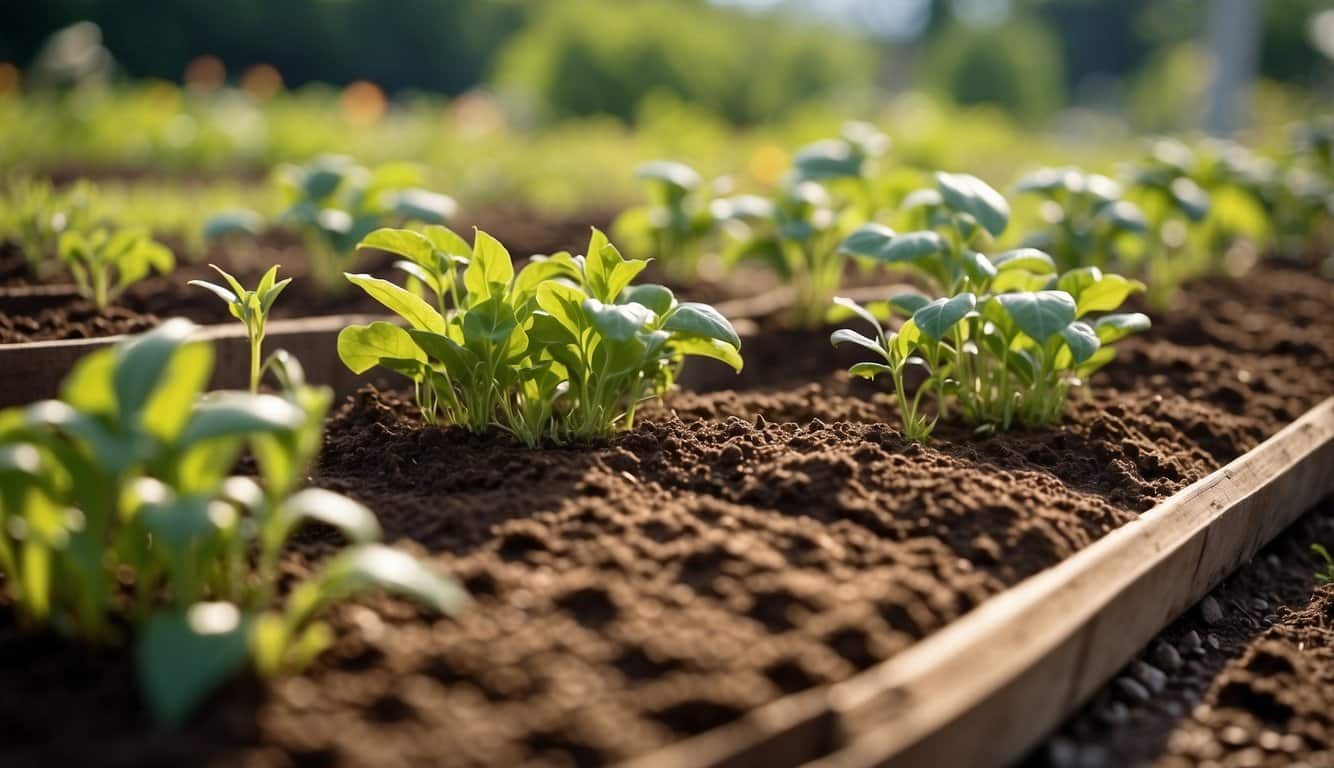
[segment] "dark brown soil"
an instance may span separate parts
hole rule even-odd
[[[361,291],[344,284],[325,288],[310,275],[310,261],[298,238],[282,231],[266,234],[253,248],[213,246],[204,254],[189,254],[179,238],[164,238],[180,257],[177,269],[167,276],[152,276],[131,287],[109,309],[99,312],[92,302],[69,292],[42,300],[29,299],[27,289],[34,282],[20,251],[11,244],[0,247],[0,343],[94,337],[144,331],[157,325],[163,318],[181,316],[202,323],[233,323],[224,305],[205,290],[188,286],[189,279],[220,280],[206,264],[215,262],[252,287],[272,264],[282,264],[281,275],[295,278],[274,307],[273,318],[288,318],[355,313],[385,313],[384,309]],[[607,227],[613,214],[603,208],[556,219],[524,207],[508,205],[485,209],[461,216],[459,231],[467,232],[475,225],[499,237],[519,260],[535,253],[551,253],[562,249],[581,252],[586,248],[590,226]],[[394,258],[382,253],[364,252],[346,269],[389,276]]]
[[[1219,608],[1217,615],[1196,607],[1161,634],[1119,679],[1151,680],[1157,690],[1113,682],[1026,763],[1026,768],[1155,765],[1171,768],[1191,766],[1334,766],[1334,585],[1318,586],[1314,576],[1318,561],[1309,548],[1312,543],[1334,544],[1334,499],[1327,499],[1258,555],[1251,565],[1227,580],[1209,596]]]
[[[1062,429],[975,438],[965,428],[943,424],[930,448],[904,443],[886,395],[829,367],[811,370],[818,384],[795,387],[781,383],[785,360],[810,361],[828,345],[822,333],[767,357],[748,344],[748,390],[674,394],[633,430],[601,445],[524,451],[506,437],[421,427],[401,396],[363,391],[333,417],[314,483],[355,495],[377,510],[388,537],[463,579],[478,604],[458,621],[429,618],[400,601],[378,600],[332,612],[341,640],[308,674],[263,687],[251,681],[236,682],[182,731],[153,733],[133,692],[126,654],[82,652],[28,638],[0,623],[0,656],[13,663],[0,696],[0,764],[35,759],[122,765],[214,761],[263,765],[595,765],[642,753],[713,728],[784,694],[846,678],[897,653],[1018,580],[1059,561],[1272,433],[1334,390],[1334,287],[1302,273],[1273,269],[1244,284],[1202,281],[1179,316],[1126,345],[1122,361],[1096,382],[1095,395],[1074,400]],[[333,550],[333,534],[303,536],[288,565],[294,569]],[[1241,300],[1264,321],[1224,310]]]

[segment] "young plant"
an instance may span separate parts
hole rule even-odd
[[[1088,266],[1059,275],[1051,255],[1033,248],[1018,248],[989,257],[976,249],[1005,230],[1009,206],[999,194],[972,176],[937,174],[938,188],[917,194],[913,206],[929,229],[900,235],[879,224],[864,225],[845,241],[840,249],[874,260],[916,270],[944,295],[935,300],[912,291],[864,308],[842,299],[837,307],[874,323],[875,340],[845,329],[834,333],[833,344],[855,343],[874,351],[881,360],[852,368],[852,374],[870,378],[888,372],[894,379],[908,439],[924,440],[935,424],[920,412],[922,395],[934,392],[937,418],[947,418],[952,403],[956,403],[964,420],[986,430],[1048,425],[1058,421],[1070,389],[1115,357],[1111,343],[1149,326],[1148,317],[1137,313],[1107,315],[1094,320],[1092,314],[1116,310],[1130,294],[1144,289],[1144,284]],[[903,376],[907,365],[923,365],[928,378],[909,401]],[[896,333],[886,335],[880,323],[895,314],[907,317]]]
[[[1316,581],[1321,584],[1334,584],[1334,558],[1322,544],[1311,544],[1311,550],[1323,560],[1323,570],[1318,570],[1315,575]]]
[[[174,268],[175,261],[171,250],[154,240],[143,231],[134,229],[109,230],[102,227],[89,230],[72,230],[63,232],[59,239],[59,255],[73,275],[80,292],[93,300],[98,309],[104,309],[129,286],[148,276],[151,270],[165,275]]]
[[[1039,211],[1046,228],[1024,239],[1023,245],[1043,250],[1052,256],[1058,269],[1066,270],[1087,266],[1105,268],[1125,265],[1124,244],[1140,238],[1148,229],[1144,216],[1137,206],[1123,199],[1121,186],[1108,177],[1074,168],[1043,168],[1022,178],[1015,186],[1016,191],[1037,196],[1042,200]]]
[[[472,248],[443,227],[423,231],[383,230],[368,236],[365,245],[398,254],[417,269],[407,271],[434,293],[435,304],[386,280],[350,273],[346,278],[405,320],[407,328],[383,322],[345,328],[337,339],[340,358],[357,374],[379,366],[410,378],[419,408],[426,422],[459,425],[478,433],[492,426],[504,429],[530,447],[548,438],[557,442],[601,437],[631,425],[639,402],[668,390],[685,355],[712,357],[740,370],[740,341],[730,323],[708,305],[678,302],[666,287],[629,284],[648,262],[623,258],[600,231],[594,230],[585,257],[562,253],[532,260],[516,274],[509,252],[496,239],[478,230]],[[455,268],[467,262],[459,281]]]
[[[59,191],[47,180],[19,178],[10,181],[0,204],[0,240],[12,241],[20,248],[32,274],[39,278],[49,277],[57,261],[59,238],[67,231],[88,231],[94,225],[93,202],[97,191],[89,182],[79,182],[67,191]]]
[[[871,181],[876,173],[876,160],[887,148],[890,140],[866,123],[849,123],[840,138],[818,141],[799,150],[782,187],[772,201],[750,195],[719,199],[713,205],[714,213],[734,239],[724,256],[727,262],[755,261],[770,269],[781,281],[793,287],[794,297],[791,324],[807,328],[819,326],[844,274],[846,252],[836,247],[848,232],[871,217],[877,205]]]
[[[273,175],[288,205],[275,222],[300,234],[313,261],[312,275],[327,286],[337,285],[339,276],[355,253],[357,244],[371,231],[395,222],[443,224],[457,212],[457,205],[451,197],[422,189],[422,172],[412,164],[388,164],[369,169],[344,156],[329,155],[319,157],[303,166],[281,165]],[[212,218],[204,230],[213,238],[254,235],[258,214],[241,210],[223,212]]]
[[[1145,214],[1149,236],[1138,268],[1154,288],[1149,299],[1158,306],[1167,302],[1184,279],[1209,270],[1212,260],[1209,247],[1198,238],[1192,243],[1193,230],[1209,215],[1211,202],[1208,194],[1192,177],[1198,159],[1188,147],[1174,140],[1160,140],[1153,145],[1149,157],[1132,170],[1129,194]]]
[[[195,328],[185,320],[173,320],[148,333],[81,359],[65,382],[62,399],[0,412],[0,574],[19,621],[99,643],[119,641],[127,630],[134,636],[140,689],[154,715],[167,724],[180,723],[213,690],[249,660],[263,676],[301,669],[330,644],[333,635],[318,615],[331,604],[373,587],[399,592],[443,612],[458,611],[467,600],[460,588],[405,554],[376,543],[381,531],[371,511],[349,499],[320,489],[295,490],[320,444],[321,423],[332,397],[330,390],[307,386],[288,357],[281,378],[290,386],[282,396],[224,392],[198,397],[211,371],[213,352],[208,343],[189,341]],[[351,544],[281,598],[278,559],[292,533],[311,521],[337,528]],[[228,475],[248,443],[259,468],[258,477]]]
[[[619,239],[631,245],[631,252],[644,253],[657,260],[673,279],[687,281],[698,280],[700,265],[717,224],[699,174],[687,165],[669,161],[654,161],[639,166],[634,173],[644,183],[649,199],[648,205],[628,209],[619,216],[613,225],[613,231]]]
[[[216,265],[209,265],[222,276],[231,288],[201,280],[191,280],[188,284],[207,289],[221,299],[227,306],[230,313],[244,324],[250,348],[250,369],[249,388],[252,393],[258,393],[262,369],[262,348],[268,315],[275,301],[290,282],[290,277],[277,282],[276,277],[279,266],[275,265],[264,274],[255,290],[247,290],[231,275]]]

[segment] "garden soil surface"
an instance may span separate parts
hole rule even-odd
[[[679,391],[625,434],[594,446],[523,450],[506,437],[423,427],[402,395],[362,390],[334,414],[313,483],[358,497],[379,514],[387,538],[462,579],[477,603],[457,620],[429,616],[403,601],[376,599],[332,611],[339,642],[306,674],[263,686],[251,679],[232,683],[180,731],[154,731],[134,691],[131,658],[121,650],[86,651],[1,624],[0,764],[48,761],[70,764],[431,765],[596,765],[647,752],[721,725],[785,694],[847,678],[901,651],[1017,581],[1059,561],[1252,447],[1334,391],[1334,285],[1296,270],[1270,268],[1243,281],[1198,280],[1150,334],[1123,342],[1120,359],[1071,400],[1063,428],[983,437],[944,423],[929,448],[905,443],[883,387],[851,382],[828,354],[827,331],[749,342],[746,373],[719,391]],[[333,532],[312,529],[301,536],[285,565],[297,575],[338,546]],[[706,370],[691,379],[700,390],[722,385]]]

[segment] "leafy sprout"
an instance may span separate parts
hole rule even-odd
[[[925,441],[938,418],[946,418],[955,403],[965,421],[986,430],[1057,423],[1071,389],[1114,358],[1113,342],[1149,327],[1149,318],[1139,313],[1096,315],[1116,310],[1132,294],[1145,289],[1142,283],[1087,266],[1059,274],[1052,256],[1030,246],[987,255],[979,250],[998,238],[1008,225],[1009,205],[1000,194],[973,176],[937,173],[937,187],[916,193],[908,203],[926,229],[901,235],[880,224],[865,224],[843,242],[841,250],[917,272],[943,295],[935,299],[911,290],[864,307],[844,299],[837,300],[834,318],[857,317],[873,324],[874,338],[850,329],[838,329],[830,338],[835,345],[854,343],[874,353],[878,359],[852,367],[851,374],[868,378],[888,373],[893,379],[908,439]],[[926,381],[909,397],[905,373],[914,365],[926,371]],[[936,401],[935,417],[929,419],[922,407],[928,394]],[[896,331],[888,333],[883,324],[896,315],[905,318]]]
[[[412,558],[376,543],[381,533],[373,513],[350,499],[320,489],[295,490],[316,451],[331,392],[306,385],[296,364],[285,357],[282,378],[289,386],[281,396],[221,391],[200,397],[214,360],[210,344],[191,340],[195,326],[179,318],[117,346],[83,357],[66,379],[62,398],[0,413],[0,574],[22,624],[43,626],[93,642],[115,642],[127,628],[134,635],[140,686],[152,712],[165,723],[178,723],[249,659],[263,676],[301,669],[332,642],[331,630],[319,617],[329,604],[377,587],[406,595],[436,610],[453,613],[467,602],[461,589]],[[335,527],[350,544],[284,598],[279,595],[278,558],[293,532],[312,521]],[[228,475],[248,444],[260,469],[258,477]]]
[[[143,230],[94,228],[90,230],[67,230],[60,235],[58,248],[61,259],[70,270],[81,293],[93,300],[98,309],[104,309],[129,286],[148,276],[152,270],[164,275],[174,269],[175,261],[171,250],[154,240]]]
[[[822,323],[825,312],[842,279],[847,253],[837,247],[850,230],[872,217],[877,201],[871,182],[877,170],[877,158],[889,147],[889,139],[866,123],[849,123],[839,138],[818,141],[799,150],[782,186],[771,200],[746,194],[714,201],[714,215],[731,235],[732,243],[723,253],[727,262],[754,261],[771,270],[782,282],[792,286],[794,294],[792,322],[799,327],[815,327]]]
[[[619,216],[613,225],[613,231],[619,239],[629,244],[632,252],[643,253],[658,261],[673,278],[685,281],[698,279],[700,263],[718,226],[701,178],[695,170],[682,163],[660,160],[643,164],[635,170],[635,176],[643,182],[648,198],[648,205],[628,209]]]
[[[1137,206],[1123,199],[1122,187],[1108,177],[1074,168],[1044,168],[1025,176],[1015,184],[1016,191],[1039,197],[1042,201],[1039,212],[1045,227],[1022,241],[1025,246],[1041,249],[1050,254],[1061,271],[1088,266],[1108,268],[1126,265],[1124,244],[1140,239],[1147,227],[1144,216]]]
[[[49,180],[39,180],[23,177],[11,179],[0,199],[0,240],[11,240],[20,248],[32,274],[38,277],[48,277],[56,260],[60,236],[67,231],[90,231],[95,223],[94,205],[96,198],[96,189],[90,182],[82,181],[63,191],[56,190]]]
[[[304,165],[284,164],[275,171],[274,178],[288,204],[275,223],[290,228],[302,236],[314,262],[312,273],[327,286],[339,284],[338,277],[354,254],[358,243],[371,231],[396,222],[442,224],[455,215],[458,206],[452,198],[424,189],[422,171],[413,164],[393,163],[367,169],[344,155],[324,155]],[[206,224],[205,232],[212,239],[234,236],[256,236],[262,219],[252,211],[235,210],[218,213]]]
[[[1318,583],[1325,584],[1334,584],[1334,558],[1324,546],[1320,544],[1312,544],[1311,547],[1312,552],[1319,556],[1323,562],[1323,570],[1318,570],[1315,576]]]
[[[419,409],[427,422],[458,425],[478,433],[493,426],[506,430],[527,445],[602,437],[632,424],[639,403],[669,390],[686,355],[709,357],[741,369],[740,341],[730,323],[709,305],[677,301],[669,289],[658,285],[630,285],[648,262],[624,258],[600,231],[594,230],[585,256],[558,253],[533,259],[517,273],[503,244],[479,230],[470,249],[460,254],[462,239],[444,229],[419,233],[395,229],[370,234],[365,244],[403,256],[413,278],[431,290],[434,303],[389,281],[362,274],[348,274],[346,278],[403,319],[407,327],[384,322],[350,326],[338,334],[338,355],[357,374],[380,366],[410,379]]]
[[[244,324],[250,349],[250,367],[249,388],[252,393],[258,393],[261,375],[262,346],[265,334],[268,315],[275,301],[292,279],[275,280],[280,266],[274,265],[264,274],[255,290],[248,290],[234,277],[216,265],[209,265],[222,276],[229,287],[201,280],[191,280],[188,284],[208,290],[225,302],[230,313]]]

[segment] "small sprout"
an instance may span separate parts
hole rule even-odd
[[[643,182],[649,197],[648,205],[629,209],[622,213],[613,225],[613,233],[631,246],[632,252],[643,253],[658,261],[674,279],[685,281],[698,279],[700,263],[718,226],[715,209],[705,196],[701,177],[695,170],[683,164],[669,161],[654,161],[638,166],[634,175]]]
[[[1024,239],[1024,245],[1044,250],[1052,256],[1058,269],[1062,271],[1087,266],[1096,266],[1103,269],[1125,265],[1128,257],[1126,245],[1138,242],[1147,228],[1144,214],[1131,202],[1124,200],[1121,186],[1108,177],[1074,168],[1043,168],[1022,178],[1015,186],[1016,191],[1036,196],[1043,200],[1040,210],[1044,228]]]
[[[209,265],[222,276],[231,288],[201,280],[191,280],[188,284],[209,290],[225,302],[231,314],[244,324],[250,348],[250,369],[249,388],[252,393],[258,393],[261,374],[262,345],[265,334],[267,319],[274,302],[290,282],[291,278],[275,281],[279,265],[274,265],[264,274],[255,290],[247,290],[231,275],[216,265]]]
[[[1317,582],[1323,584],[1334,584],[1334,558],[1324,546],[1320,544],[1311,544],[1311,550],[1323,560],[1323,570],[1318,570],[1315,575]]]
[[[359,243],[373,230],[397,223],[443,224],[457,214],[457,203],[449,196],[422,189],[423,177],[420,169],[411,164],[391,163],[369,169],[342,155],[327,155],[316,158],[305,165],[284,164],[275,171],[274,179],[287,202],[286,207],[273,223],[289,228],[301,235],[314,262],[312,274],[327,286],[340,285],[339,277],[356,251]],[[256,236],[263,225],[263,218],[249,210],[232,210],[215,215],[205,226],[206,237],[211,240],[236,236]]]
[[[0,240],[11,240],[20,248],[32,274],[38,277],[48,277],[57,261],[59,239],[66,231],[90,231],[95,225],[94,205],[97,197],[96,189],[89,182],[79,182],[66,191],[56,190],[49,180],[36,180],[28,178],[16,178],[9,183],[0,199]]]
[[[70,270],[81,293],[93,300],[98,309],[106,309],[111,301],[132,284],[148,276],[151,270],[165,275],[174,268],[175,262],[172,252],[140,230],[131,229],[111,230],[98,228],[92,230],[66,231],[59,237],[59,253],[62,260]]]
[[[380,366],[411,379],[419,408],[427,422],[460,425],[478,433],[493,426],[506,430],[527,445],[602,437],[632,425],[637,405],[670,389],[685,356],[711,357],[740,370],[740,340],[729,322],[709,305],[677,301],[670,290],[660,285],[630,285],[647,262],[624,258],[600,231],[594,230],[585,256],[562,253],[534,259],[516,273],[509,252],[495,239],[479,230],[470,249],[460,237],[440,227],[421,232],[382,230],[370,234],[363,244],[405,257],[398,266],[432,294],[434,302],[389,281],[362,274],[347,274],[347,279],[405,320],[407,327],[381,322],[346,327],[338,336],[339,357],[356,374]]]

